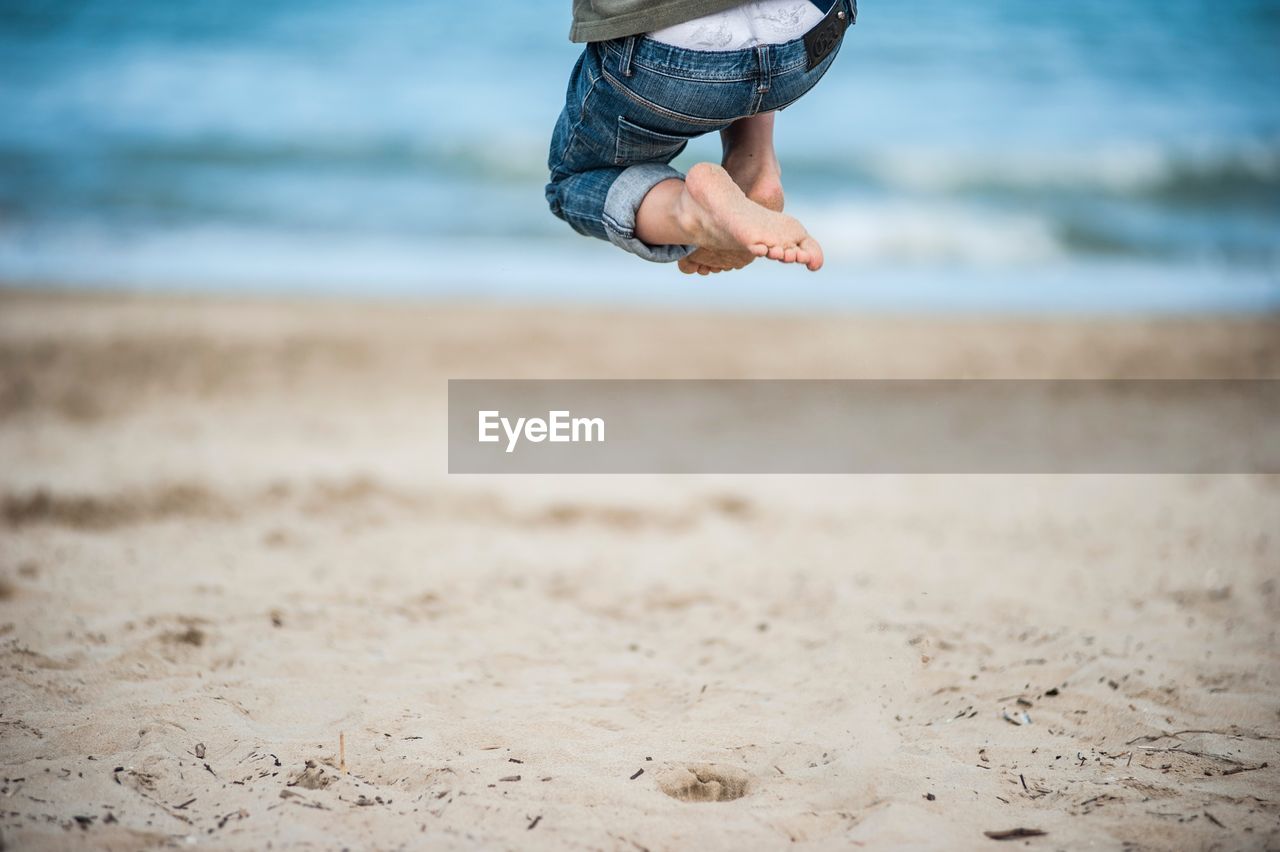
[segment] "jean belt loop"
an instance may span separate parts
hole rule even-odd
[[[771,45],[758,45],[756,49],[757,53],[757,70],[758,74],[757,93],[762,94],[766,93],[771,89],[772,75],[772,52],[776,49]]]
[[[637,37],[633,35],[626,38],[623,47],[621,65],[620,70],[624,77],[629,78],[633,75],[632,61],[636,43]]]
[[[856,25],[857,13],[857,0],[841,0],[846,4],[848,16],[848,26]]]

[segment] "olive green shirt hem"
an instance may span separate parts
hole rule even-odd
[[[728,9],[741,4],[742,0],[573,0],[573,21],[569,39],[574,42],[596,42],[654,31]],[[603,7],[613,11],[599,11]]]

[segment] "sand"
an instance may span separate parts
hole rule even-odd
[[[1280,377],[1280,322],[1263,320],[1033,320],[752,317],[445,305],[30,294],[0,294],[0,763],[3,848],[439,849],[1114,848],[1246,849],[1280,847],[1279,477],[1253,476],[450,477],[444,472],[444,396],[447,377]],[[983,834],[1020,828],[1046,834],[1001,843]]]

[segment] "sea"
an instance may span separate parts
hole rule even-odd
[[[547,145],[580,46],[569,43],[570,0],[198,0],[0,0],[0,279],[6,286],[384,297],[531,304],[599,304],[704,310],[1151,314],[1276,312],[1280,305],[1280,5],[1276,0],[863,1],[837,62],[815,90],[777,117],[777,138],[789,210],[826,246],[827,267],[817,274],[760,261],[742,272],[693,278],[578,235],[549,214],[544,199]],[[712,136],[692,144],[675,165],[719,159],[719,142]]]

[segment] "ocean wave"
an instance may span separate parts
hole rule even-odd
[[[959,146],[825,151],[779,150],[787,179],[803,191],[825,188],[848,188],[917,196],[1031,199],[1090,198],[1138,201],[1161,206],[1212,208],[1220,206],[1256,208],[1274,215],[1280,208],[1280,140],[1206,146],[1199,150],[1136,144],[1106,145],[1063,151],[1035,148],[975,151]],[[496,183],[541,183],[546,177],[547,139],[542,135],[525,132],[479,138],[454,135],[391,135],[257,138],[225,135],[98,139],[80,143],[84,155],[127,165],[158,165],[212,167],[240,171],[305,169],[431,176]],[[73,155],[65,139],[35,147],[15,145],[13,139],[3,148],[7,159],[48,159]],[[704,145],[681,157],[675,164],[686,168],[700,157],[714,154]]]
[[[1280,142],[1242,143],[1196,151],[1145,145],[1115,145],[1065,151],[1028,150],[975,152],[957,148],[842,151],[838,159],[827,157],[797,157],[787,161],[787,171],[804,179],[825,178],[841,174],[861,185],[892,191],[945,196],[1084,196],[1140,200],[1150,203],[1187,206],[1256,205],[1276,209],[1280,202]]]
[[[909,198],[872,198],[864,200],[826,204],[795,204],[788,208],[821,240],[828,256],[860,263],[989,268],[1058,264],[1074,259],[1103,258],[1162,263],[1208,263],[1219,268],[1247,268],[1272,273],[1280,272],[1280,240],[1271,230],[1171,226],[1162,220],[1156,227],[1139,227],[1119,217],[982,205],[968,201]]]
[[[792,210],[822,242],[828,258],[866,263],[951,264],[993,267],[1039,264],[1060,260],[1069,252],[1050,221],[1031,214],[979,211],[958,203],[876,202],[797,206]]]
[[[326,140],[257,140],[220,136],[185,139],[119,142],[104,149],[108,157],[122,162],[217,167],[240,170],[275,169],[310,169],[412,174],[419,173],[503,182],[543,180],[545,176],[546,142],[520,137],[482,143],[464,139],[413,139],[393,137],[333,138]]]
[[[1257,144],[1195,152],[1170,150],[1152,146],[1118,146],[1062,153],[1035,150],[973,153],[961,149],[841,152],[839,156],[790,156],[785,149],[780,153],[788,176],[810,186],[846,179],[851,185],[888,193],[960,198],[978,197],[1015,200],[1096,199],[1135,201],[1159,207],[1208,209],[1244,207],[1275,216],[1280,209],[1280,144]],[[306,168],[423,174],[491,183],[542,183],[546,174],[546,139],[521,136],[495,139],[366,139],[271,143],[225,139],[124,146],[116,153],[127,160],[197,164],[235,168]],[[677,165],[687,166],[697,158],[687,155]]]

